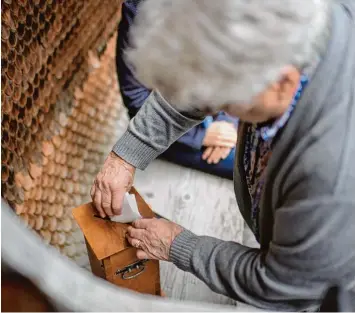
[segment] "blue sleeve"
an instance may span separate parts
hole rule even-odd
[[[196,126],[187,133],[181,137],[178,141],[179,142],[189,146],[195,149],[199,150],[202,148],[203,144],[203,140],[206,134],[207,129],[209,126],[213,121],[213,120],[212,116],[207,116],[202,123]]]
[[[239,127],[238,126],[239,119],[235,117],[233,117],[224,112],[220,112],[214,117],[214,121],[225,121],[231,123],[235,125],[235,127]]]
[[[207,130],[205,126],[201,123],[193,128],[177,140],[177,142],[184,144],[194,149],[199,150],[202,148],[203,139],[204,139]]]
[[[152,91],[144,86],[134,77],[131,65],[127,63],[124,56],[124,52],[126,48],[130,47],[129,42],[129,30],[134,20],[137,10],[137,1],[125,1],[122,6],[122,15],[118,30],[116,53],[116,63],[120,90],[124,104],[127,108],[131,119],[138,111]]]

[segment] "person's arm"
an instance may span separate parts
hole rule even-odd
[[[347,284],[354,278],[355,268],[354,214],[355,200],[350,198],[335,199],[332,195],[310,199],[289,201],[275,211],[275,222],[273,232],[273,239],[267,251],[249,248],[235,242],[229,242],[205,236],[198,236],[189,231],[185,230],[176,237],[170,249],[170,259],[181,269],[192,273],[202,280],[214,291],[261,308],[273,310],[302,310],[317,306],[329,283],[337,283],[338,279],[348,277]]]
[[[116,48],[116,63],[117,73],[121,96],[124,104],[128,110],[129,116],[132,117],[136,114],[150,94],[151,90],[142,85],[135,77],[133,73],[132,66],[126,61],[125,54],[126,49],[131,47],[129,40],[129,31],[137,12],[137,7],[138,3],[134,1],[130,1],[122,3],[122,13],[121,20],[119,24]]]
[[[127,130],[114,146],[112,151],[124,160],[135,167],[141,169],[145,169],[149,164],[152,161],[165,151],[168,147],[189,130],[203,121],[203,116],[200,118],[198,114],[190,113],[191,117],[179,112],[164,99],[157,91],[153,91],[135,117],[130,122]]]
[[[123,6],[123,19],[120,25],[121,29],[119,35],[117,49],[117,66],[122,96],[131,116],[137,114],[130,122],[127,130],[114,146],[96,177],[90,192],[93,202],[97,210],[102,217],[121,214],[124,195],[132,187],[136,168],[145,169],[149,163],[162,153],[174,142],[195,126],[202,122],[204,115],[194,110],[186,113],[181,113],[168,104],[158,92],[151,92],[143,86],[135,79],[131,68],[125,63],[124,50],[127,46],[128,40],[128,30],[135,14],[134,10],[140,1],[127,1]]]

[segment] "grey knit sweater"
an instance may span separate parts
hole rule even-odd
[[[202,280],[216,292],[261,308],[287,311],[315,309],[329,284],[340,283],[350,290],[355,290],[355,0],[344,0],[334,3],[331,36],[327,51],[297,105],[287,125],[277,137],[267,169],[266,182],[261,203],[259,218],[261,249],[252,249],[235,242],[228,242],[205,236],[197,236],[186,229],[173,241],[169,258],[181,269],[192,273]],[[153,92],[140,111],[131,122],[127,131],[112,150],[138,168],[143,169],[181,135],[200,121],[191,119],[178,112],[163,99],[157,92]],[[248,224],[250,214],[250,200],[242,164],[244,128],[241,124],[234,183],[239,208]]]

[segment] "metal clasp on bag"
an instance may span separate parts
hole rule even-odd
[[[127,266],[122,269],[118,269],[115,273],[115,275],[120,275],[121,273],[121,277],[123,280],[127,280],[135,278],[141,274],[145,271],[145,263],[149,260],[145,259],[144,260],[140,260]],[[127,275],[131,273],[133,272],[133,274],[131,275]],[[137,272],[134,271],[136,270]]]

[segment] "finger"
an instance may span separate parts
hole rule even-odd
[[[216,164],[221,160],[222,156],[222,148],[218,147],[217,147],[215,152],[213,156],[212,163]]]
[[[95,183],[94,183],[91,188],[90,193],[90,195],[93,202],[94,198],[96,188],[95,187]]]
[[[216,146],[230,148],[234,148],[236,144],[236,141],[230,140],[223,138],[220,139],[216,141]]]
[[[101,206],[101,191],[96,185],[96,189],[94,197],[94,203],[95,207],[99,213],[102,218],[104,218],[106,215],[102,207]]]
[[[228,128],[230,129],[225,129],[217,135],[220,135],[228,137],[235,137],[236,135],[236,130],[232,128]]]
[[[131,237],[127,234],[126,236],[127,240],[130,244],[130,245],[134,247],[138,249],[137,250],[136,255],[138,259],[148,259],[150,258],[148,254],[144,251],[143,242],[137,239]],[[140,249],[139,249],[136,247],[140,247]]]
[[[111,186],[111,198],[112,196],[111,203],[111,207],[114,215],[120,215],[122,211],[122,207],[124,195],[125,195],[125,191],[121,189],[113,189]]]
[[[138,239],[132,237],[127,234],[126,236],[127,240],[130,244],[132,246],[136,248],[139,247],[141,247],[142,243],[142,241]]]
[[[104,211],[108,216],[112,216],[114,215],[112,211],[111,204],[111,193],[109,188],[105,187],[102,189],[101,196],[101,205]]]
[[[219,147],[215,147],[213,151],[207,161],[208,164],[210,164],[214,163],[214,159],[215,159],[219,152],[220,147],[219,149]]]
[[[222,142],[231,143],[235,144],[237,137],[238,136],[232,135],[228,135],[226,136],[218,136],[217,140]]]
[[[234,147],[236,143],[236,137],[232,138],[233,137],[228,137],[220,135],[216,136],[211,141],[211,142],[213,146],[219,146]]]
[[[229,132],[225,134],[222,134],[222,137],[226,137],[224,138],[235,141],[237,138],[237,134],[234,130],[234,132]]]
[[[229,155],[232,149],[228,148],[223,148],[222,154],[222,158],[223,160],[227,158]]]
[[[228,156],[231,149],[230,148],[222,147],[221,148],[221,159],[224,159]]]
[[[145,251],[138,249],[136,254],[137,258],[141,260],[144,259],[152,259]]]
[[[202,159],[205,160],[210,156],[213,150],[213,147],[209,147],[206,149],[205,150],[202,156]]]
[[[136,229],[147,229],[151,224],[152,223],[157,219],[154,218],[150,218],[152,219],[139,219],[135,220],[132,224]]]
[[[212,160],[211,158],[214,152],[215,148],[214,146],[211,152],[206,161],[208,164],[211,164]]]
[[[144,229],[138,229],[133,227],[129,227],[127,230],[128,235],[133,238],[141,240],[143,240],[146,236],[147,231]]]
[[[125,236],[127,240],[129,243],[130,244],[133,246],[132,243],[133,238],[129,235],[128,230]]]
[[[215,164],[219,163],[221,161],[223,154],[223,148],[219,147],[218,151],[215,156],[213,162]]]

